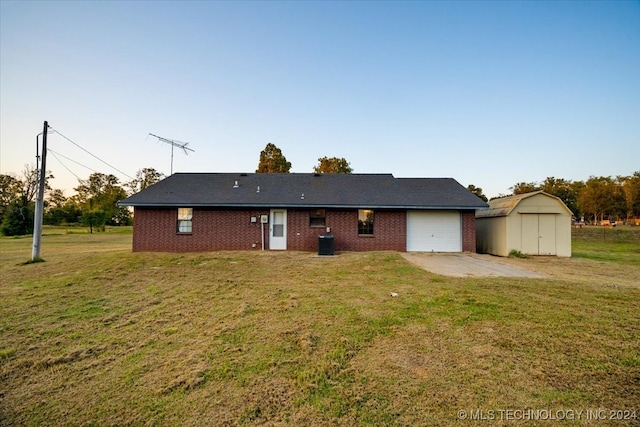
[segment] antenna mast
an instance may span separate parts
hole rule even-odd
[[[150,133],[147,135],[157,138],[158,140],[171,145],[171,170],[170,175],[174,174],[173,173],[173,151],[174,147],[178,147],[178,148],[182,149],[186,156],[188,155],[188,151],[194,152],[193,149],[187,147],[188,142],[182,142],[161,137],[154,134]]]

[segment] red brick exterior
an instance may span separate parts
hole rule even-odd
[[[476,252],[476,239],[475,216],[475,211],[461,211],[462,233],[462,252]]]
[[[228,210],[193,209],[192,233],[187,234],[177,233],[177,208],[162,209],[156,208],[135,208],[134,215],[133,250],[140,251],[185,252],[227,250],[242,250],[261,249],[261,225],[259,219],[261,214],[269,215],[269,210],[248,210],[244,211]],[[268,248],[268,230],[265,224],[265,247]],[[251,217],[257,217],[257,222],[251,223]]]
[[[406,251],[406,215],[404,211],[385,211],[375,210],[374,215],[374,234],[370,236],[359,236],[357,227],[358,221],[358,215],[357,210],[340,211],[326,209],[326,227],[331,227],[331,233],[334,237],[335,251],[364,251],[385,250]],[[309,227],[309,210],[295,210],[289,209],[287,213],[288,219],[288,250],[316,251],[318,247],[318,235],[325,235],[325,227]]]
[[[187,234],[177,233],[177,208],[144,208],[136,207],[134,217],[133,251],[187,252],[194,251],[239,250],[260,250],[262,246],[260,215],[269,215],[269,210],[229,210],[193,208],[192,233]],[[374,234],[370,236],[359,236],[357,229],[357,210],[336,210],[326,209],[326,227],[330,227],[334,239],[336,251],[366,251],[383,250],[406,251],[406,212],[402,210],[374,210]],[[301,209],[287,209],[287,250],[318,251],[318,236],[325,234],[325,227],[310,227],[309,211]],[[463,251],[475,252],[475,211],[463,211],[462,216],[462,229]],[[265,223],[264,230],[265,249],[269,248],[269,225]],[[251,222],[252,217],[258,218],[256,222]]]

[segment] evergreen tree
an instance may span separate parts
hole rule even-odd
[[[260,154],[260,158],[258,167],[256,171],[258,173],[289,173],[291,168],[291,163],[287,161],[285,156],[282,154],[281,150],[272,143],[268,143],[265,148]]]

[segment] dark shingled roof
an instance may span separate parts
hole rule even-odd
[[[440,209],[484,209],[488,205],[452,178],[396,178],[389,174],[327,174],[299,173],[281,174],[259,173],[177,173],[118,203],[123,206],[146,207],[247,207],[363,208]]]

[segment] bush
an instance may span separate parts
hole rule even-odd
[[[509,254],[509,257],[522,258],[527,258],[529,257],[525,254],[518,250],[511,250]]]
[[[1,233],[6,236],[14,236],[31,234],[33,233],[34,211],[34,206],[32,203],[25,205],[19,202],[15,202],[8,207],[4,215],[0,229]]]
[[[82,224],[90,227],[90,233],[93,233],[94,227],[98,231],[105,231],[105,226],[107,218],[107,213],[103,210],[92,210],[83,212],[80,218]]]
[[[82,213],[79,208],[73,205],[69,204],[62,207],[56,207],[48,209],[44,214],[43,223],[46,225],[57,225],[75,223],[79,222]]]

